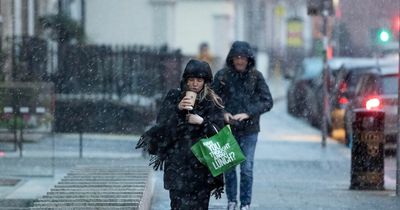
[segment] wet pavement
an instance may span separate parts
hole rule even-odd
[[[350,182],[350,163],[351,153],[349,148],[329,138],[326,147],[321,147],[321,135],[320,131],[310,126],[304,121],[291,117],[286,113],[285,86],[287,82],[282,80],[270,81],[271,92],[275,99],[275,105],[272,111],[262,116],[260,132],[255,156],[253,197],[251,208],[263,210],[268,209],[276,210],[303,209],[339,210],[346,209],[383,209],[387,210],[400,208],[400,197],[395,197],[395,157],[385,157],[385,191],[365,191],[349,190]],[[114,165],[130,163],[147,164],[147,160],[141,158],[140,151],[135,151],[131,148],[137,140],[137,136],[122,137],[109,135],[105,136],[85,135],[83,154],[83,158],[79,158],[78,141],[78,135],[69,135],[56,138],[54,159],[52,155],[52,142],[48,142],[47,146],[31,145],[26,148],[32,147],[31,152],[27,152],[25,157],[20,159],[17,154],[8,154],[0,159],[0,175],[4,178],[21,179],[15,186],[0,186],[0,198],[13,199],[36,199],[42,196],[76,165],[97,164],[105,164]],[[169,209],[169,201],[168,192],[163,189],[162,172],[155,172],[153,177],[154,187],[151,210],[162,210]],[[221,200],[212,199],[210,203],[210,209],[225,209],[227,201],[225,194]]]
[[[300,209],[309,210],[327,210],[362,209],[369,210],[383,209],[387,210],[400,208],[400,197],[395,197],[395,157],[386,157],[385,162],[385,191],[365,191],[349,190],[350,184],[350,166],[351,152],[349,148],[328,137],[326,148],[321,146],[321,132],[310,126],[303,120],[292,117],[286,113],[286,100],[281,96],[276,102],[272,111],[262,115],[260,132],[255,155],[253,196],[251,209],[262,210],[296,210]],[[153,197],[152,210],[163,210],[169,208],[168,192],[162,188],[162,172],[157,172],[155,178],[156,183]],[[210,203],[210,209],[226,209],[226,194],[221,200],[212,199]],[[280,91],[279,84],[271,86],[272,95]]]

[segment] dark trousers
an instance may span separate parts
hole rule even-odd
[[[171,210],[208,210],[209,203],[210,197],[210,191],[206,190],[202,191],[191,192],[187,192],[176,190],[169,190],[170,200],[171,200],[170,207],[171,205]]]

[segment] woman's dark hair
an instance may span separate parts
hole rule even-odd
[[[208,63],[204,61],[193,59],[191,59],[187,64],[184,70],[183,76],[183,80],[186,82],[189,77],[194,78],[203,78],[205,81],[205,83],[211,83],[213,78],[212,72],[210,67]]]

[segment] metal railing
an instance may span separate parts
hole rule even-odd
[[[67,130],[70,124],[76,124],[67,116],[76,116],[80,119],[87,119],[84,123],[86,128],[79,128],[85,131],[98,132],[116,132],[133,131],[129,127],[141,127],[133,130],[140,132],[153,120],[160,101],[168,89],[178,86],[182,69],[183,57],[179,50],[171,50],[166,47],[154,48],[155,47],[133,46],[115,47],[104,45],[65,44],[57,47],[55,43],[35,37],[22,36],[6,38],[5,49],[10,49],[4,52],[10,64],[6,71],[10,73],[13,82],[54,82],[56,96],[55,121],[55,132],[70,132],[74,130]],[[107,129],[98,125],[89,125],[93,121],[102,122],[121,122],[115,126],[107,124]],[[83,113],[89,105],[94,108],[92,113]],[[133,115],[140,113],[136,118],[121,116],[127,113]],[[106,114],[95,114],[107,109]],[[132,121],[140,124],[134,125],[126,121]],[[68,111],[75,110],[73,114]],[[112,116],[114,120],[110,120]]]

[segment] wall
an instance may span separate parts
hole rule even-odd
[[[207,42],[209,45],[211,53],[217,56],[225,57],[234,38],[234,8],[232,3],[228,1],[181,1],[176,6],[176,22],[175,47],[183,49],[184,54],[195,55],[198,53],[198,47],[201,42]]]
[[[104,0],[98,0],[94,1],[86,1],[86,23],[85,21],[87,39],[90,43],[109,44],[114,45],[135,44],[152,45],[153,41],[152,26],[152,20],[151,5],[148,0],[120,0],[116,1]]]
[[[234,38],[234,9],[232,1],[222,0],[183,0],[179,1],[171,0],[120,0],[116,1],[102,0],[86,1],[86,35],[90,43],[96,43],[116,45],[131,44],[138,44],[154,46],[158,46],[166,44],[171,47],[181,49],[183,54],[188,55],[197,55],[199,44],[206,41],[209,44],[211,53],[217,56],[226,56],[229,49],[230,45]]]

